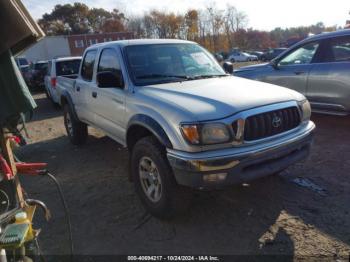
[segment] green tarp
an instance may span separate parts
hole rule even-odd
[[[0,127],[8,127],[16,125],[21,113],[26,113],[32,111],[36,106],[35,102],[28,89],[12,55],[10,51],[4,51],[0,56]]]
[[[36,107],[34,100],[30,94],[28,89],[12,55],[17,55],[45,35],[26,9],[20,0],[0,0],[0,81],[0,128],[5,127],[10,128],[15,127],[22,113],[30,112]]]

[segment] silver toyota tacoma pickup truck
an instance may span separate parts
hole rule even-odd
[[[315,125],[310,120],[310,105],[302,94],[286,88],[231,76],[232,68],[228,66],[226,73],[210,53],[196,43],[178,40],[132,40],[105,43],[92,46],[85,51],[77,79],[59,77],[56,82],[61,90],[61,103],[64,109],[64,121],[68,136],[73,144],[83,144],[87,138],[89,125],[100,129],[113,139],[127,147],[130,153],[130,177],[134,183],[138,195],[149,212],[158,217],[170,217],[185,209],[190,198],[192,189],[210,190],[245,182],[261,177],[278,173],[292,164],[306,158],[309,152]]]

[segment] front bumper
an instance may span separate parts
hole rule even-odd
[[[304,160],[308,156],[313,139],[313,134],[315,127],[314,123],[310,121],[291,133],[277,139],[250,145],[220,150],[195,153],[191,153],[173,150],[168,150],[167,155],[169,162],[172,167],[177,183],[181,185],[202,189],[215,189],[227,186],[246,182],[276,173],[299,161]],[[226,178],[213,181],[203,179],[209,175],[216,175]]]

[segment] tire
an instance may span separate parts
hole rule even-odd
[[[233,58],[231,58],[230,61],[231,63],[235,63],[235,59]]]
[[[49,91],[45,88],[46,97],[50,100],[55,110],[56,109],[60,109],[60,105],[54,101],[51,95],[50,91]]]
[[[66,130],[68,136],[72,144],[76,145],[80,145],[85,144],[88,136],[88,132],[87,125],[78,120],[74,115],[71,108],[68,104],[64,104],[64,123]]]
[[[47,98],[48,99],[52,101],[51,95],[50,94],[46,88],[45,86],[44,90]]]
[[[192,193],[190,189],[182,187],[177,184],[166,156],[165,148],[160,144],[156,138],[152,136],[148,136],[141,139],[136,143],[131,153],[131,174],[133,179],[136,192],[148,212],[161,219],[170,219],[183,213],[188,208],[192,198]],[[150,195],[146,194],[147,184],[149,185],[148,190],[151,184],[156,185]],[[145,169],[145,165],[154,169],[145,176],[148,171]]]

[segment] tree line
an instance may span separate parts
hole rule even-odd
[[[79,34],[113,32],[132,32],[135,38],[172,38],[185,39],[197,42],[204,46],[212,52],[227,51],[237,48],[244,50],[262,50],[278,46],[290,39],[301,39],[306,37],[310,34],[317,34],[326,31],[332,31],[337,29],[335,26],[331,27],[326,27],[322,22],[309,26],[289,28],[285,29],[281,28],[276,28],[270,32],[257,30],[248,27],[248,18],[246,14],[228,3],[225,9],[218,8],[215,4],[211,4],[204,8],[200,9],[191,9],[181,13],[168,12],[157,10],[151,10],[141,15],[127,15],[117,9],[110,11],[100,8],[90,8],[81,2],[72,4],[56,5],[50,13],[45,13],[39,21],[39,24],[47,35],[58,35]]]

